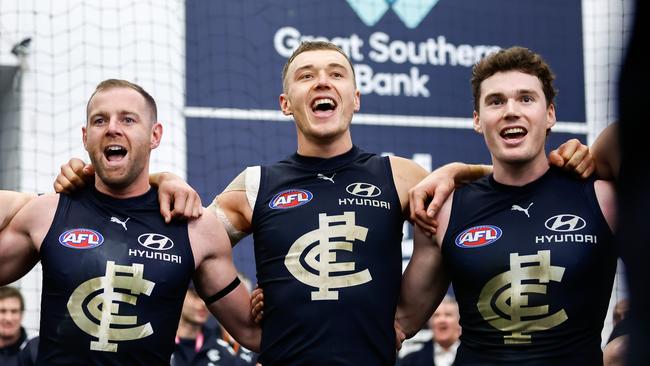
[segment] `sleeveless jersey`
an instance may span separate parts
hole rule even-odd
[[[126,199],[115,199],[90,188],[72,195],[61,195],[53,222],[41,246],[40,254],[43,271],[43,285],[41,307],[40,340],[37,365],[168,365],[174,348],[174,339],[187,286],[194,271],[194,261],[189,241],[186,221],[165,224],[160,214],[156,190],[152,189],[142,196]]]
[[[263,365],[395,365],[395,337],[393,323],[401,280],[401,242],[403,217],[388,158],[364,152],[354,146],[348,153],[328,159],[306,157],[295,154],[285,160],[261,169],[260,185],[253,216],[253,226],[258,283],[264,289],[265,303],[260,360]]]
[[[490,176],[457,190],[454,194],[449,226],[442,245],[443,262],[450,276],[460,309],[462,331],[461,342],[456,361],[462,365],[522,364],[529,365],[602,365],[601,332],[609,301],[616,264],[616,253],[613,243],[613,236],[597,202],[593,180],[579,180],[552,168],[536,181],[521,187],[501,185]]]

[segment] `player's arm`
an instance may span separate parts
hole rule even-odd
[[[619,175],[621,156],[620,158],[619,137],[619,131],[618,122],[611,124],[601,132],[592,145],[590,149],[594,160],[595,161],[596,173],[599,178],[606,180],[617,180]]]
[[[52,221],[58,200],[58,195],[47,195],[30,200],[13,218],[9,223],[0,233],[0,285],[5,285],[21,278],[38,262],[40,245]]]
[[[549,160],[552,164],[574,172],[584,178],[589,176],[594,173],[601,179],[610,180],[616,180],[618,176],[620,165],[620,153],[618,135],[618,123],[616,122],[611,124],[600,133],[592,145],[588,147],[576,139],[572,139],[563,144],[549,154]]]
[[[409,190],[427,176],[428,172],[414,161],[400,157],[394,156],[390,156],[390,161],[393,179],[400,201],[402,210],[405,214],[408,218],[409,208]]]
[[[177,175],[168,172],[152,173],[149,178],[150,185],[158,188],[158,197],[160,204],[160,211],[167,224],[174,218],[190,219],[199,217],[203,213],[203,209],[201,199],[199,195],[190,185]]]
[[[224,225],[232,246],[233,246],[240,240],[252,232],[252,222],[253,208],[259,186],[259,167],[251,167],[241,172],[213,201],[208,210],[215,214]]]
[[[405,333],[406,337],[411,337],[420,330],[433,313],[440,302],[444,297],[449,286],[449,278],[442,263],[441,244],[448,224],[453,196],[449,196],[443,205],[439,214],[439,227],[436,235],[431,236],[427,235],[418,227],[414,227],[413,253],[409,263],[403,275],[400,296],[396,314],[396,319],[399,329]]]
[[[183,180],[179,177],[171,173],[166,172],[150,174],[149,183],[153,186],[158,188],[158,196],[160,203],[160,212],[168,224],[172,218],[183,218],[188,219],[195,218],[201,215],[202,211],[202,206],[200,197],[196,191]],[[93,181],[95,172],[93,166],[77,158],[73,158],[61,166],[61,169],[53,185],[56,193],[70,193],[83,188],[89,183]]]
[[[612,232],[616,232],[617,224],[617,195],[614,184],[610,181],[600,180],[594,181],[594,188],[601,211]]]
[[[85,187],[86,185],[94,180],[94,169],[91,164],[87,164],[79,158],[71,158],[68,162],[61,165],[60,172],[57,176],[53,185],[55,192],[60,193],[70,193]]]
[[[411,221],[425,231],[425,234],[432,235],[436,233],[437,222],[435,220],[436,215],[455,187],[478,179],[492,172],[492,166],[488,165],[476,165],[453,162],[445,165],[435,170],[408,191],[410,210],[410,217]]]
[[[435,234],[437,224],[435,217],[441,206],[456,186],[470,182],[492,173],[492,167],[488,165],[473,165],[455,162],[445,165],[435,170],[409,191],[410,217],[412,222],[421,227],[427,233]],[[549,154],[549,163],[573,172],[583,177],[587,177],[593,173],[595,165],[592,155],[588,146],[584,145],[577,139],[571,139]]]
[[[9,222],[24,205],[31,200],[36,197],[36,194],[30,193],[24,193],[16,192],[12,191],[0,190],[0,230],[6,227]]]
[[[194,280],[198,293],[204,300],[210,310],[229,333],[241,344],[254,351],[259,351],[261,336],[260,326],[255,322],[251,313],[251,301],[249,293],[244,284],[239,281],[232,259],[230,242],[222,225],[214,215],[205,214],[189,223],[189,235],[197,267]]]

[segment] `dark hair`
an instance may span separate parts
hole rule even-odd
[[[21,312],[24,311],[25,306],[24,301],[24,299],[21,293],[17,288],[9,286],[3,286],[1,287],[0,288],[0,300],[3,300],[9,298],[15,298],[19,299],[20,303],[20,308]]]
[[[473,67],[471,82],[473,94],[475,111],[479,111],[481,84],[484,80],[499,72],[513,71],[518,71],[535,76],[540,80],[545,97],[546,97],[547,107],[553,104],[557,91],[553,86],[555,76],[549,66],[540,55],[524,47],[515,46],[507,49],[500,50],[485,57]]]
[[[94,96],[99,92],[115,88],[129,88],[135,90],[145,98],[146,103],[150,108],[152,112],[153,122],[157,121],[157,108],[156,103],[153,97],[146,91],[140,86],[134,83],[130,82],[126,80],[114,79],[108,79],[101,82],[97,85],[95,90],[89,99],[87,105],[86,109],[88,117],[90,103]]]
[[[299,46],[292,54],[288,59],[285,64],[283,68],[282,74],[283,90],[286,91],[286,79],[288,71],[289,65],[293,62],[296,57],[302,53],[310,51],[325,50],[329,50],[338,52],[343,55],[349,64],[352,71],[353,80],[356,87],[356,78],[353,65],[350,59],[341,48],[334,44],[334,43],[322,41],[303,41]]]

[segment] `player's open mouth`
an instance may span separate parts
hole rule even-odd
[[[127,149],[119,145],[108,145],[104,150],[104,154],[107,160],[112,162],[121,160],[125,157],[127,153]]]
[[[329,112],[331,112],[335,110],[337,106],[333,99],[327,98],[318,98],[313,101],[311,106],[314,113],[319,114]]]
[[[500,136],[506,140],[517,139],[521,138],[527,135],[527,130],[521,127],[510,127],[501,131]]]

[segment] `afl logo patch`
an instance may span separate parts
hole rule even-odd
[[[502,231],[499,227],[491,225],[483,225],[481,226],[477,226],[467,229],[457,236],[455,242],[458,247],[465,248],[474,248],[488,245],[494,242],[500,238],[502,234]]]
[[[103,244],[104,240],[103,236],[98,232],[91,229],[77,228],[66,231],[59,236],[59,243],[67,247],[77,249],[90,249],[95,248]]]
[[[269,203],[269,207],[272,209],[286,209],[301,206],[308,203],[313,198],[313,194],[307,190],[295,189],[286,190],[275,195]]]

